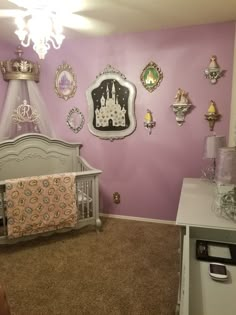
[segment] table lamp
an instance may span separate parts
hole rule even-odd
[[[223,147],[219,148],[217,156],[216,173],[215,179],[217,186],[217,206],[221,214],[235,221],[236,221],[236,147]]]
[[[204,178],[209,180],[214,181],[215,177],[216,165],[216,160],[218,149],[222,147],[226,146],[226,138],[227,137],[223,136],[210,135],[205,138],[204,147],[204,153],[203,158],[206,159],[210,159],[211,161],[210,165],[205,169],[202,171],[203,175]]]

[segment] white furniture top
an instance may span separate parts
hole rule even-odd
[[[216,193],[216,184],[199,178],[185,178],[183,182],[176,222],[177,225],[204,227],[205,228],[212,228],[230,230],[236,230],[236,223],[232,221],[217,215],[214,210],[214,204]]]

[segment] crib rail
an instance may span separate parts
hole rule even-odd
[[[77,165],[79,169],[78,170],[82,172],[87,171],[94,171],[92,172],[97,171],[100,175],[101,171],[94,169],[86,160],[79,156],[77,156]]]

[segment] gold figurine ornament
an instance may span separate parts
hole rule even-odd
[[[213,131],[214,129],[215,122],[219,120],[221,116],[217,111],[215,102],[212,100],[211,99],[207,114],[205,114],[205,119],[208,120],[210,131]]]
[[[156,124],[156,123],[153,119],[152,112],[148,109],[147,108],[147,112],[144,117],[144,127],[149,130],[149,136],[152,132],[152,128],[154,128]]]

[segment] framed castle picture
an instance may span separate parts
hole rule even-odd
[[[148,64],[143,70],[140,77],[142,83],[144,87],[147,91],[152,92],[159,86],[163,78],[163,74],[160,68],[156,63],[151,61]]]
[[[55,84],[55,91],[57,95],[65,100],[67,100],[72,97],[73,97],[76,91],[77,87],[76,77],[73,71],[71,66],[65,63],[64,63],[58,67],[56,71]]]
[[[94,83],[87,89],[86,93],[89,109],[88,126],[91,133],[100,138],[112,140],[124,138],[134,132],[136,125],[135,111],[134,109],[135,105],[136,89],[134,85],[126,79],[124,75],[109,65],[108,65],[103,72],[98,75]]]

